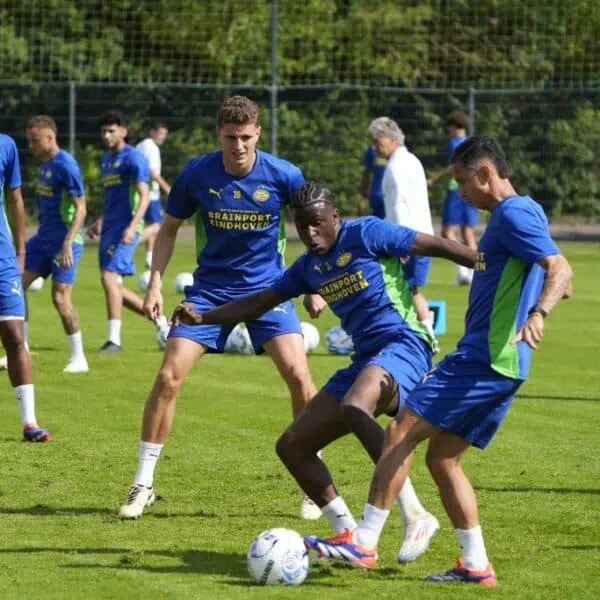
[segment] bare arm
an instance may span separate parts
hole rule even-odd
[[[6,206],[8,219],[13,238],[13,242],[20,268],[22,272],[24,268],[25,250],[25,240],[26,236],[25,227],[25,214],[24,203],[22,195],[21,188],[17,187],[8,191],[7,197],[8,201]]]
[[[431,187],[433,185],[439,180],[444,179],[452,175],[453,169],[452,165],[450,165],[438,173],[429,177],[427,180],[427,184]]]
[[[65,237],[60,251],[54,260],[63,268],[70,268],[73,264],[73,260],[72,243],[83,224],[87,213],[85,195],[78,197],[72,197],[72,201],[75,207],[75,212],[70,226]]]
[[[152,179],[158,183],[163,192],[170,194],[170,186],[157,170],[151,170],[151,175]]]
[[[196,313],[190,304],[182,303],[176,308],[173,317],[173,323],[176,324],[180,321],[190,325],[211,324],[233,324],[244,321],[254,320],[269,310],[277,306],[286,300],[271,288],[267,288],[262,291],[227,303],[204,313]]]
[[[418,233],[411,249],[411,254],[426,256],[445,258],[456,263],[470,268],[474,268],[476,261],[477,255],[476,251],[462,244],[427,234],[422,233]]]
[[[149,187],[147,183],[143,182],[137,182],[136,185],[137,192],[139,193],[140,199],[136,210],[130,223],[129,228],[136,230],[138,226],[142,220],[145,214],[148,207],[149,199]]]
[[[538,264],[544,268],[547,273],[542,290],[535,307],[549,314],[563,298],[569,298],[572,292],[572,280],[573,272],[567,260],[561,255],[554,255],[543,258]],[[544,331],[544,315],[540,312],[532,312],[513,340],[513,344],[523,340],[532,348],[536,350],[543,337]]]

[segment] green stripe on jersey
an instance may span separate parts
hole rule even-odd
[[[424,325],[419,322],[413,306],[412,297],[408,284],[405,279],[402,264],[396,257],[381,258],[379,261],[386,290],[388,297],[399,314],[407,323],[412,330],[424,339],[429,346],[433,349],[433,341]]]
[[[285,265],[285,259],[286,241],[287,243],[286,236],[285,221],[283,211],[281,211],[280,216],[280,223],[278,237],[278,252],[281,256],[283,260],[283,265]]]
[[[61,218],[64,224],[69,228],[74,218],[76,208],[69,193],[63,189],[61,194],[60,209]],[[72,242],[78,244],[83,244],[83,240],[81,232],[79,231]]]
[[[517,345],[510,344],[516,333],[516,319],[525,270],[525,262],[510,256],[504,268],[495,293],[490,319],[488,339],[491,368],[503,375],[512,378],[519,378],[519,366]]]
[[[201,212],[199,210],[196,214],[196,221],[195,225],[196,235],[196,253],[198,260],[203,250],[206,245],[207,241],[207,237],[203,221]]]

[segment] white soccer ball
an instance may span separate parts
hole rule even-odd
[[[138,281],[138,286],[140,291],[145,292],[146,292],[149,284],[151,274],[149,270],[145,271],[139,276]]]
[[[320,340],[320,336],[319,331],[315,326],[310,323],[306,322],[301,322],[301,326],[304,342],[305,352],[309,353],[316,349],[319,344]]]
[[[44,278],[40,277],[39,277],[34,280],[31,283],[28,289],[28,291],[32,291],[34,292],[39,291],[43,288],[44,284]]]
[[[186,272],[182,272],[177,275],[174,280],[173,284],[174,288],[177,293],[184,293],[186,287],[192,286],[194,282],[194,278],[192,273]]]
[[[240,323],[234,327],[227,339],[224,348],[225,352],[249,355],[255,354],[249,333],[245,325]]]
[[[353,342],[351,336],[349,336],[341,326],[336,326],[327,331],[325,340],[327,348],[329,352],[336,354],[344,355],[351,354],[354,350]]]
[[[274,528],[262,532],[253,540],[248,551],[247,560],[249,573],[256,583],[263,585],[299,585],[305,580],[309,569],[309,556],[302,537],[295,531],[283,528]]]

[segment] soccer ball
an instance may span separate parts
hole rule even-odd
[[[225,352],[234,353],[238,353],[247,355],[251,355],[255,354],[249,333],[245,325],[240,323],[234,327],[227,339],[224,348]]]
[[[248,551],[247,560],[249,573],[256,583],[263,585],[299,585],[304,581],[308,573],[309,565],[309,556],[302,537],[294,531],[283,528],[274,528],[262,532],[253,540]]]
[[[31,283],[28,289],[28,291],[39,291],[43,288],[44,284],[44,278],[40,277],[39,277],[34,280]]]
[[[149,270],[145,271],[139,276],[138,281],[138,286],[140,291],[145,292],[146,292],[149,284],[150,276],[151,274]]]
[[[316,349],[319,344],[320,340],[320,336],[319,331],[315,326],[310,323],[306,322],[302,322],[301,325],[302,333],[304,341],[305,352],[309,353],[310,352]]]
[[[194,278],[192,273],[187,272],[183,272],[178,274],[175,278],[173,283],[175,291],[178,293],[184,293],[186,287],[192,286],[194,282]]]
[[[329,352],[336,354],[344,355],[351,354],[354,350],[353,342],[351,336],[349,336],[341,326],[336,326],[327,331],[326,337],[326,346]]]

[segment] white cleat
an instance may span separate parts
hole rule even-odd
[[[66,366],[63,370],[63,372],[68,373],[85,373],[89,372],[89,367],[87,361],[84,356],[80,358],[70,359]]]
[[[416,520],[405,524],[404,540],[401,548],[397,556],[398,563],[404,563],[412,561],[416,559],[426,551],[432,538],[439,529],[439,521],[431,514],[427,512],[427,515]]]
[[[127,497],[125,501],[121,506],[119,510],[119,516],[124,519],[137,519],[142,515],[145,507],[149,507],[155,502],[156,498],[152,488],[148,488],[141,485],[134,485],[129,488]]]
[[[7,356],[3,356],[1,357],[0,358],[0,370],[6,370],[8,367],[8,363]]]
[[[300,513],[301,518],[305,520],[318,520],[322,514],[321,510],[316,503],[313,502],[309,497],[305,495],[302,501]]]

